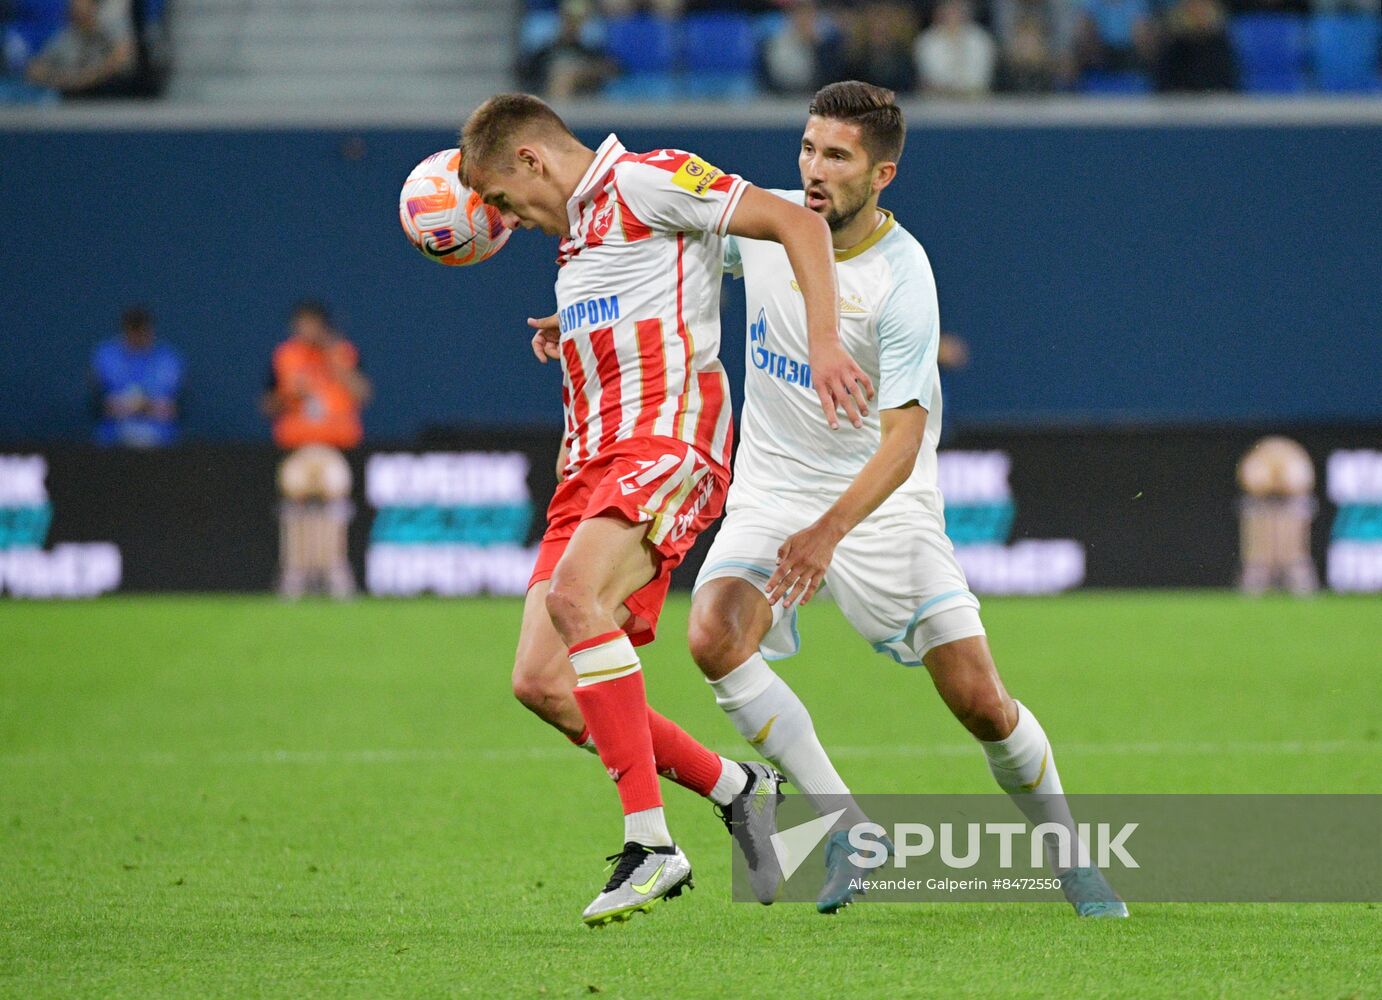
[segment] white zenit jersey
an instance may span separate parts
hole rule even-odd
[[[686,442],[714,464],[728,471],[733,426],[727,378],[719,360],[721,263],[727,226],[748,183],[684,151],[664,149],[642,154],[629,153],[612,134],[598,148],[594,160],[567,205],[570,236],[560,245],[557,289],[569,473],[617,441],[646,436],[670,437]]]
[[[940,333],[937,294],[929,261],[920,244],[885,211],[883,223],[858,246],[835,254],[840,294],[840,336],[845,349],[871,378],[877,393],[859,430],[841,416],[839,430],[832,431],[825,421],[811,378],[804,302],[784,249],[777,243],[732,237],[726,243],[725,270],[745,279],[748,325],[745,394],[729,505],[735,507],[735,487],[742,495],[775,495],[786,502],[825,508],[839,497],[878,448],[881,438],[880,411],[916,401],[928,411],[925,434],[914,471],[906,482],[871,516],[879,516],[919,502],[939,519],[943,519],[942,499],[937,484],[937,448],[941,425],[941,396],[936,359]],[[773,191],[777,195],[801,204],[803,192]]]

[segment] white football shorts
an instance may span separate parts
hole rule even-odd
[[[929,649],[963,638],[985,634],[979,615],[979,600],[970,592],[950,541],[933,515],[919,504],[902,512],[896,506],[868,518],[837,545],[821,593],[833,598],[854,629],[878,651],[907,666],[918,666]],[[787,504],[780,498],[737,484],[731,488],[728,509],[696,581],[696,590],[715,578],[741,578],[762,591],[775,570],[779,548],[788,536],[810,525],[822,511],[816,504]],[[773,625],[759,647],[766,659],[777,660],[793,655],[801,649],[796,607],[784,609],[780,604],[773,606]]]

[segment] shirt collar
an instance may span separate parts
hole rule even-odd
[[[596,150],[594,160],[577,185],[575,190],[567,203],[569,233],[574,235],[579,225],[581,214],[581,206],[593,195],[616,160],[625,153],[625,148],[614,133],[610,133]]]
[[[880,208],[879,210],[884,217],[878,226],[861,242],[844,250],[836,250],[834,255],[836,262],[843,262],[859,256],[878,244],[894,226],[895,222],[893,215],[889,211]]]

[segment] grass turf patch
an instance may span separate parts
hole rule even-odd
[[[0,603],[0,993],[16,996],[590,995],[629,996],[816,995],[835,992],[893,996],[1380,996],[1382,910],[1365,905],[1136,905],[1128,923],[1078,922],[1063,905],[857,906],[831,919],[807,906],[730,904],[728,839],[703,802],[675,788],[666,793],[670,823],[696,866],[697,890],[625,926],[592,933],[578,915],[603,881],[603,857],[619,847],[618,803],[600,767],[520,708],[507,689],[520,606],[516,601],[305,603],[220,598],[119,598],[74,605]],[[1080,594],[1054,599],[985,601],[985,621],[1009,690],[1038,713],[1051,738],[1069,792],[1379,792],[1382,617],[1375,599],[1245,600],[1226,594]],[[992,792],[982,757],[932,693],[928,677],[873,654],[828,605],[804,612],[804,653],[780,668],[814,712],[821,738],[856,791]],[[710,745],[737,756],[745,751],[684,654],[685,600],[674,600],[645,662],[651,700]]]

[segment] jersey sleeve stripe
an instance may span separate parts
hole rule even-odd
[[[652,233],[651,228],[638,217],[633,211],[619,189],[616,174],[613,181],[613,190],[619,206],[621,224],[626,242],[633,242],[650,237]]]
[[[660,149],[641,154],[626,154],[623,160],[643,165],[656,167],[669,173],[676,173],[691,156],[688,152],[672,149]]]
[[[733,177],[734,182],[730,190],[730,194],[720,215],[717,220],[715,230],[717,234],[723,236],[727,234],[727,228],[737,206],[749,184],[741,178]],[[733,175],[724,175],[728,178]]]

